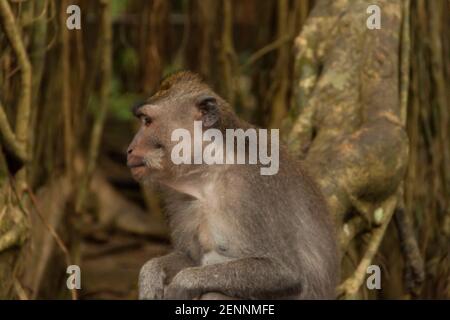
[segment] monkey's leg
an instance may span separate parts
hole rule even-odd
[[[275,296],[288,295],[300,292],[300,273],[288,268],[284,265],[268,258],[244,258],[219,264],[208,265],[200,267],[193,267],[182,270],[174,277],[172,281],[165,289],[164,297],[168,299],[191,299],[200,297],[206,293],[212,293],[219,292],[230,297],[253,299],[275,298]]]
[[[164,294],[164,287],[171,282],[173,277],[182,269],[194,266],[194,262],[186,255],[177,251],[175,251],[164,256],[151,259],[141,268],[139,276],[139,299],[162,299]]]

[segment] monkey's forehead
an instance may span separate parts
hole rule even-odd
[[[172,94],[153,96],[143,101],[139,101],[132,106],[132,113],[136,116],[140,116],[145,109],[158,109],[166,107],[171,104],[176,104],[188,102],[193,101],[200,95],[202,95],[202,91],[197,91],[195,92],[182,92],[176,94]]]
[[[198,74],[188,71],[181,71],[170,75],[163,79],[155,93],[145,100],[137,102],[132,108],[132,112],[136,115],[139,113],[139,109],[147,105],[160,105],[168,103],[175,103],[192,99],[206,92],[212,92],[211,88],[208,86]]]
[[[138,117],[143,114],[141,113],[147,109],[153,108],[151,109],[157,108],[161,106],[161,103],[156,103],[159,101],[151,101],[148,99],[147,99],[143,101],[140,101],[134,104],[131,109],[132,113],[137,117]]]
[[[147,102],[143,101],[138,101],[140,102],[136,102],[132,107],[131,110],[134,115],[137,116],[139,115],[139,111],[143,106],[147,105]]]

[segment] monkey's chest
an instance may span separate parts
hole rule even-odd
[[[234,260],[230,255],[230,243],[223,240],[217,239],[217,235],[212,234],[206,231],[199,234],[199,243],[201,248],[200,253],[199,261],[202,266],[226,262],[227,261]]]
[[[213,229],[212,231],[210,225],[209,221],[206,221],[206,218],[203,218],[201,222],[199,224],[197,230],[197,236],[198,242],[202,252],[207,252],[215,249],[216,244],[216,240],[214,238]]]
[[[203,213],[203,216],[198,225],[197,232],[197,236],[199,248],[199,261],[201,265],[205,265],[225,262],[233,259],[230,254],[233,250],[233,242],[231,237],[232,233],[227,224],[218,216],[214,216],[214,212],[210,211],[210,212]]]

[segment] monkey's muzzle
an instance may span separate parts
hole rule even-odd
[[[135,159],[128,159],[127,164],[128,168],[129,168],[134,179],[139,180],[141,180],[145,175],[147,168],[146,164],[145,163],[142,158],[138,159],[134,158]]]
[[[141,161],[140,163],[127,163],[128,168],[132,169],[135,168],[143,167],[145,166],[144,162]]]

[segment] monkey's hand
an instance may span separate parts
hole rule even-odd
[[[185,300],[199,299],[202,293],[198,284],[197,277],[195,276],[195,272],[197,268],[193,267],[194,268],[187,268],[180,271],[173,279],[169,285],[165,287],[164,294],[164,299]]]
[[[156,299],[163,299],[164,295],[164,284],[166,277],[166,275],[163,268],[159,262],[157,258],[149,261],[141,268],[139,276],[139,299],[143,300]]]

